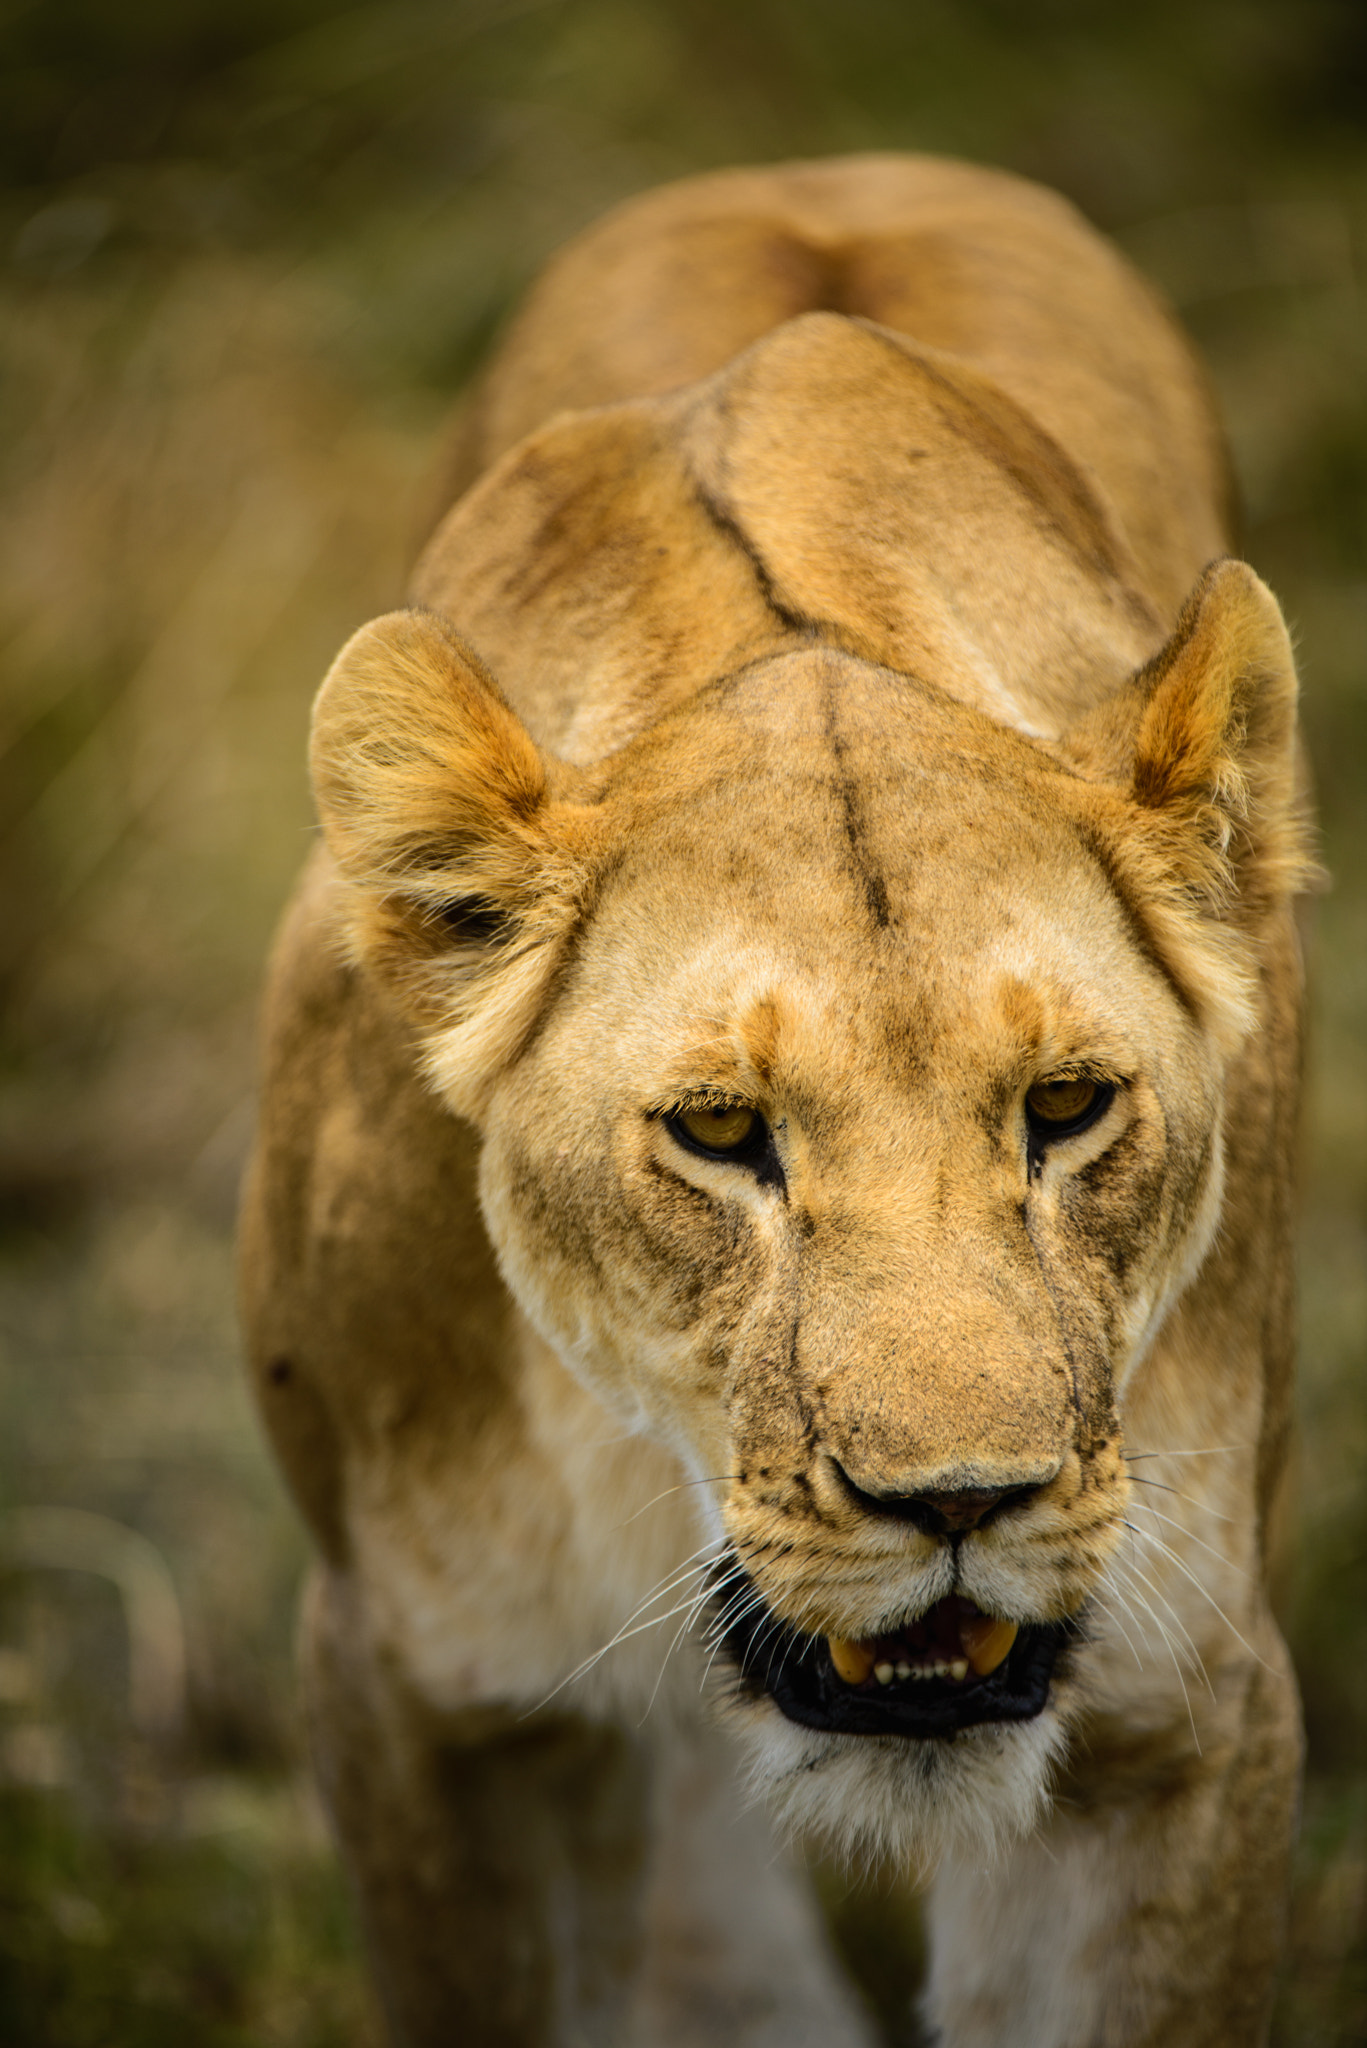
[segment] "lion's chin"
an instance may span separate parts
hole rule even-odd
[[[996,1651],[973,1666],[987,1619],[957,1594],[945,1597],[887,1635],[859,1644],[803,1634],[774,1614],[734,1555],[717,1570],[714,1638],[725,1713],[747,1750],[751,1787],[781,1826],[812,1839],[837,1858],[887,1860],[928,1876],[948,1853],[985,1859],[1039,1822],[1078,1698],[1076,1657],[1087,1628],[1078,1621],[986,1625]]]
[[[927,1879],[947,1855],[990,1861],[1012,1840],[1036,1827],[1049,1803],[1051,1778],[1066,1743],[1066,1719],[1052,1704],[1028,1721],[986,1723],[970,1727],[950,1739],[842,1735],[809,1729],[788,1721],[770,1701],[736,1698],[726,1716],[746,1750],[750,1790],[782,1828],[807,1839],[829,1855],[846,1862],[886,1861]]]

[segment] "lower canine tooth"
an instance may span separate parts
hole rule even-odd
[[[874,1666],[874,1675],[878,1683],[882,1686],[887,1686],[892,1682],[894,1675],[894,1666],[887,1662],[880,1662]]]
[[[969,1666],[965,1659],[960,1658],[952,1661],[949,1666],[949,1676],[956,1681],[961,1681],[966,1678]]]
[[[872,1647],[862,1641],[830,1636],[827,1641],[832,1663],[839,1677],[848,1685],[855,1686],[862,1684],[873,1670],[875,1653]]]
[[[986,1676],[998,1667],[1009,1653],[1018,1633],[1018,1624],[984,1615],[961,1617],[959,1628],[962,1649],[970,1666],[977,1676]]]

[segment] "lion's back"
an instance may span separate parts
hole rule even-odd
[[[575,238],[549,263],[514,319],[460,426],[442,496],[448,503],[516,443],[560,412],[652,397],[713,375],[776,327],[805,313],[827,311],[878,323],[982,369],[1094,475],[1112,504],[1160,605],[1173,614],[1202,566],[1231,545],[1226,453],[1203,373],[1184,337],[1138,272],[1060,196],[1008,173],[937,158],[879,154],[706,174],[629,199]]]

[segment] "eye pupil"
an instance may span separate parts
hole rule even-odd
[[[1112,1092],[1107,1086],[1089,1077],[1075,1076],[1037,1083],[1027,1091],[1025,1101],[1027,1120],[1036,1132],[1058,1134],[1088,1122],[1104,1107]]]
[[[720,1153],[733,1153],[744,1147],[757,1131],[760,1122],[756,1112],[744,1106],[734,1105],[706,1105],[680,1111],[673,1120],[694,1143],[705,1150]]]

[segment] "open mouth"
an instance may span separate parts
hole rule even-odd
[[[862,1639],[805,1635],[782,1621],[760,1602],[757,1590],[738,1562],[730,1561],[717,1581],[718,1617],[739,1616],[723,1628],[721,1644],[749,1693],[770,1696],[787,1718],[809,1728],[849,1734],[898,1735],[913,1738],[947,1737],[981,1722],[1031,1720],[1044,1709],[1058,1654],[1078,1632],[1075,1622],[1021,1625],[986,1615],[962,1596],[950,1595],[919,1616],[883,1634]]]

